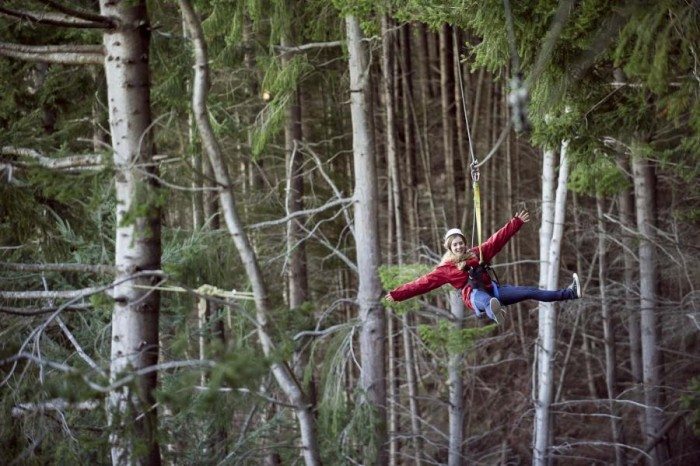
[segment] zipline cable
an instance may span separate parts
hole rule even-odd
[[[464,89],[464,82],[462,72],[461,63],[457,65],[458,71],[458,77],[460,81],[460,92],[462,103],[462,109],[465,121],[465,125],[467,133],[467,138],[469,145],[470,159],[471,157],[470,169],[473,187],[474,215],[472,225],[472,248],[474,245],[474,226],[476,225],[477,238],[478,240],[479,262],[481,262],[482,256],[481,246],[482,242],[481,219],[481,200],[479,182],[479,164],[475,156],[468,114]]]
[[[494,155],[509,133],[511,126],[518,132],[529,129],[527,118],[528,88],[539,76],[551,57],[554,46],[572,9],[573,0],[560,0],[551,26],[546,36],[545,42],[537,57],[532,73],[526,81],[522,79],[521,65],[515,37],[513,17],[509,0],[503,0],[505,19],[513,73],[510,83],[510,92],[508,96],[508,102],[511,108],[511,117],[494,145],[483,161],[479,162],[475,156],[466,102],[461,64],[458,68],[458,76],[460,80],[460,92],[462,99],[462,109],[465,121],[471,161],[470,168],[473,186],[474,214],[472,229],[472,248],[474,244],[474,225],[476,230],[479,247],[479,262],[482,258],[481,248],[482,240],[481,217],[481,199],[479,183],[479,168]]]

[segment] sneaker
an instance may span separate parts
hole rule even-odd
[[[573,292],[573,299],[580,299],[582,296],[582,290],[580,284],[579,278],[577,273],[573,273],[573,280],[571,284],[569,285],[568,289],[571,289]]]
[[[500,302],[497,298],[493,297],[489,300],[489,304],[486,310],[487,316],[498,324],[499,323],[496,316],[496,312],[500,311],[503,308]]]

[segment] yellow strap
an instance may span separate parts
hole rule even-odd
[[[482,240],[481,217],[481,201],[480,190],[478,181],[473,181],[474,197],[474,205],[476,221],[477,237],[478,242],[479,260],[480,264],[482,261],[482,253],[481,248]]]

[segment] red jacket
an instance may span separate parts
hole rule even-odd
[[[472,309],[470,297],[472,288],[468,283],[468,268],[479,265],[478,259],[472,259],[467,262],[463,269],[458,268],[452,261],[447,261],[440,264],[435,269],[411,282],[402,285],[389,292],[394,301],[402,301],[426,293],[446,284],[450,284],[457,289],[461,289],[462,299],[467,307]],[[510,239],[521,228],[524,223],[520,218],[514,217],[480,246],[484,264],[489,262],[505,245]],[[482,281],[488,290],[492,287],[490,278],[487,274],[483,274]],[[470,250],[478,257],[479,253],[479,247],[475,247]]]

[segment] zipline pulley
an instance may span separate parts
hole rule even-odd
[[[475,157],[470,165],[472,181],[476,183],[477,181],[478,183],[480,175],[478,161]]]

